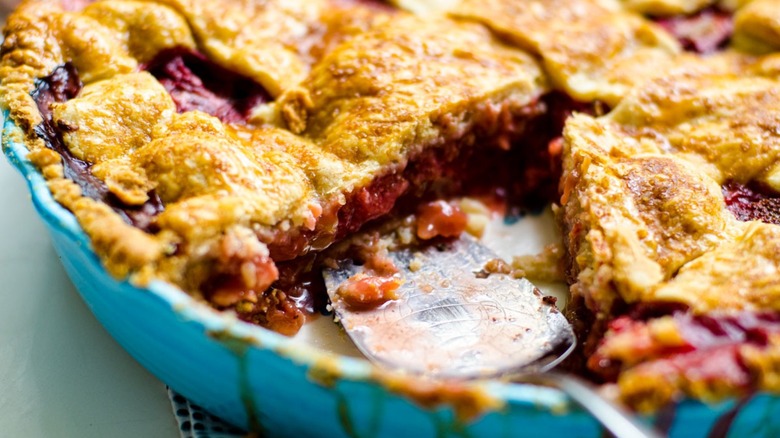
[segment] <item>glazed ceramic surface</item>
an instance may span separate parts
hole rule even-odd
[[[502,403],[502,407],[468,421],[462,421],[448,404],[425,408],[405,395],[392,391],[377,378],[377,370],[365,360],[332,351],[350,350],[342,345],[308,341],[306,336],[290,339],[235,319],[194,301],[175,287],[157,281],[144,290],[116,280],[107,274],[90,248],[89,240],[72,215],[53,200],[42,177],[26,159],[25,146],[12,142],[8,133],[19,129],[9,120],[4,120],[3,149],[9,159],[28,181],[34,204],[50,232],[52,241],[65,269],[90,309],[105,328],[139,363],[178,392],[234,424],[264,432],[271,436],[387,437],[404,436],[427,437],[460,436],[539,436],[598,437],[603,433],[595,420],[570,404],[565,395],[551,388],[493,382],[480,383],[482,388]],[[733,400],[712,406],[687,401],[665,411],[651,420],[674,436],[776,436],[780,434],[780,398],[762,393],[745,400]]]

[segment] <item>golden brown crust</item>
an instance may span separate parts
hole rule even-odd
[[[436,142],[442,145],[448,141],[446,137],[459,138],[478,121],[474,119],[486,113],[488,106],[512,105],[512,112],[519,112],[539,97],[545,90],[545,80],[536,62],[526,54],[503,47],[481,26],[444,19],[430,19],[423,21],[416,17],[399,17],[341,45],[317,64],[292,101],[302,114],[293,118],[297,123],[306,124],[302,134],[319,142],[322,148],[345,160],[367,166],[374,162],[383,165],[392,162],[400,164],[408,157],[420,152],[408,148]],[[311,102],[300,106],[301,93],[309,98]]]
[[[780,49],[780,18],[777,13],[780,8],[780,1],[774,0],[755,0],[750,2],[738,11],[735,16],[734,45],[744,50],[756,53],[768,53]]]
[[[780,226],[750,221],[743,231],[732,240],[686,264],[673,279],[653,290],[649,298],[663,301],[684,302],[696,312],[703,313],[724,309],[761,311],[766,310],[780,310],[780,238]]]
[[[664,155],[657,150],[638,150],[630,137],[619,134],[614,127],[585,116],[577,116],[567,124],[565,132],[564,177],[571,188],[564,206],[567,222],[581,224],[576,243],[569,245],[570,254],[577,261],[579,276],[577,289],[597,312],[611,312],[612,302],[617,298],[630,303],[644,300],[647,291],[671,276],[685,263],[718,245],[721,240],[731,234],[736,222],[726,210],[718,183],[696,171],[694,166],[676,157]]]
[[[670,65],[674,56],[681,51],[676,41],[653,23],[635,14],[623,11],[617,3],[607,0],[565,0],[518,2],[465,0],[451,13],[455,16],[483,23],[503,35],[512,42],[537,54],[542,58],[547,73],[556,87],[562,89],[575,99],[585,101],[600,100],[613,106],[633,87]]]
[[[649,13],[658,16],[671,15],[690,14],[716,3],[716,0],[620,0],[628,9],[643,13]]]
[[[149,73],[138,73],[118,74],[108,79],[86,85],[77,97],[66,102],[52,104],[53,120],[56,125],[67,127],[63,134],[63,138],[70,151],[76,158],[95,164],[100,164],[110,160],[122,159],[151,140],[152,128],[159,123],[165,123],[172,118],[175,112],[175,104],[164,88]]]
[[[614,288],[624,301],[660,299],[674,294],[662,284],[681,271],[676,281],[683,278],[690,262],[728,242],[736,242],[744,232],[744,225],[727,212],[720,186],[728,181],[748,182],[760,181],[774,188],[775,163],[780,159],[780,137],[774,129],[780,101],[776,101],[780,87],[776,81],[760,77],[746,77],[724,72],[718,67],[703,75],[698,68],[679,70],[677,75],[651,81],[631,94],[611,114],[599,119],[583,116],[574,117],[567,125],[564,160],[566,191],[566,221],[583,225],[575,242],[568,246],[577,253],[580,276],[588,276],[583,282],[597,295]],[[679,293],[676,298],[698,309],[712,308],[693,293]],[[729,305],[723,300],[717,305],[739,309],[743,304]],[[594,296],[596,302],[609,304],[610,300]]]

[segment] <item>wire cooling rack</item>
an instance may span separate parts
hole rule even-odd
[[[219,418],[206,412],[199,406],[190,402],[185,398],[167,387],[168,394],[176,421],[182,438],[221,438],[258,437],[258,434],[248,434],[247,432],[228,424]]]

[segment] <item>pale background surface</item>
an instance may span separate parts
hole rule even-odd
[[[0,429],[0,436],[33,438],[42,437],[177,437],[178,432],[164,385],[139,365],[111,339],[81,300],[65,273],[51,245],[47,231],[34,210],[24,180],[10,165],[4,157],[0,157]]]
[[[35,438],[40,437],[174,437],[179,436],[164,385],[141,367],[110,338],[83,303],[62,268],[52,247],[46,230],[34,210],[23,179],[9,164],[4,157],[0,157],[0,427],[2,436]],[[5,16],[18,0],[0,0],[0,24]]]

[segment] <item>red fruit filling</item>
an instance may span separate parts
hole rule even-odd
[[[706,54],[715,52],[724,48],[728,43],[733,32],[733,17],[732,13],[715,8],[708,8],[691,15],[658,19],[657,23],[678,39],[685,50],[697,53]]]
[[[83,10],[87,6],[92,3],[98,0],[61,0],[62,10],[75,12]]]
[[[395,6],[385,1],[379,0],[335,0],[333,5],[337,6],[348,7],[358,5],[362,6],[379,11],[388,12],[398,10]]]
[[[391,174],[377,179],[368,186],[359,189],[351,194],[349,202],[338,210],[338,223],[335,238],[340,239],[359,230],[364,224],[373,219],[383,216],[391,211],[397,199],[406,192],[410,185],[409,181],[401,175]]]
[[[419,206],[417,217],[417,228],[416,233],[418,237],[423,240],[428,240],[438,237],[457,237],[465,230],[468,219],[465,213],[462,212],[459,207],[442,200],[438,200]]]
[[[325,312],[328,301],[324,280],[319,269],[314,268],[319,266],[315,256],[310,255],[288,262],[277,263],[279,278],[271,287],[285,292],[290,301],[294,302],[296,307],[308,315],[314,315]]]
[[[216,117],[226,123],[246,122],[252,109],[258,104],[269,101],[270,97],[262,86],[250,79],[216,65],[200,53],[185,49],[172,49],[161,52],[147,65],[142,68],[154,75],[170,94],[180,112],[199,110]]]
[[[687,376],[699,379],[726,380],[739,387],[750,384],[749,372],[743,365],[739,348],[745,345],[766,346],[771,335],[780,334],[780,314],[743,312],[737,314],[696,316],[686,312],[679,311],[672,314],[673,323],[682,339],[677,339],[670,345],[657,340],[648,327],[654,320],[637,320],[632,316],[622,316],[609,323],[607,334],[587,363],[589,369],[605,381],[614,381],[624,366],[632,367],[636,362],[642,371],[662,374],[683,373]],[[617,337],[631,339],[630,352],[623,352],[623,358],[630,354],[632,363],[624,364],[620,359],[610,355],[610,347]]]
[[[753,382],[752,376],[742,361],[739,344],[729,344],[711,348],[706,350],[698,350],[687,353],[673,355],[639,365],[635,371],[647,375],[662,376],[673,382],[683,377],[698,384],[708,385],[715,382],[722,386],[738,389],[747,390]]]
[[[210,302],[221,308],[227,308],[233,306],[242,301],[257,302],[259,297],[278,279],[278,270],[271,259],[261,256],[256,256],[248,260],[243,260],[237,257],[225,260],[219,270],[219,274],[214,278],[203,288]]]
[[[728,210],[734,214],[736,218],[742,221],[747,221],[756,220],[772,224],[780,224],[780,196],[770,194],[766,191],[762,190],[758,187],[753,187],[733,182],[730,182],[721,187]]]
[[[396,278],[377,275],[370,275],[361,273],[351,277],[343,284],[339,288],[336,292],[340,300],[344,302],[349,309],[354,310],[369,310],[378,307],[386,302],[397,298],[395,292],[401,284],[400,280]]]

